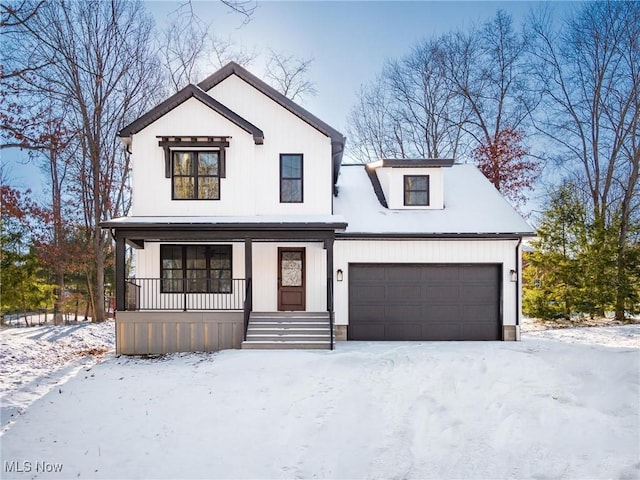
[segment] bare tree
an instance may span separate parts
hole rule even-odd
[[[159,55],[162,67],[168,80],[168,91],[175,93],[187,85],[197,83],[211,69],[215,70],[232,60],[243,65],[248,64],[256,58],[255,52],[248,52],[229,38],[225,39],[213,33],[213,28],[194,13],[191,2],[182,5],[172,13],[172,19],[160,33]]]
[[[468,32],[456,32],[446,36],[444,57],[446,64],[446,74],[459,96],[466,100],[470,113],[465,124],[465,130],[481,145],[491,145],[503,129],[507,128],[515,130],[521,129],[530,112],[535,108],[537,101],[527,86],[525,74],[527,37],[515,31],[511,17],[500,9],[493,18],[478,29],[473,29]]]
[[[41,6],[39,12],[18,28],[12,38],[16,47],[11,60],[18,67],[34,62],[47,66],[23,78],[22,101],[28,101],[29,96],[49,96],[58,107],[67,106],[66,121],[78,135],[78,154],[74,159],[74,181],[69,183],[71,195],[64,198],[78,198],[87,237],[94,260],[87,275],[91,296],[94,321],[104,320],[104,286],[105,254],[109,241],[98,224],[106,218],[123,214],[127,203],[125,191],[128,159],[117,144],[116,133],[120,127],[143,111],[154,101],[158,86],[154,60],[149,49],[152,24],[139,2],[116,0],[106,2],[92,0],[84,3],[60,1],[52,1]]]
[[[273,50],[269,50],[269,57],[266,63],[266,77],[273,87],[281,93],[292,100],[300,102],[307,96],[315,96],[317,92],[314,82],[308,79],[309,69],[314,59],[310,58],[304,59],[295,57],[294,55],[282,53],[277,53]]]
[[[569,169],[575,169],[589,195],[594,239],[593,248],[608,249],[610,231],[615,233],[615,315],[618,320],[624,319],[627,302],[637,286],[630,285],[632,263],[628,257],[633,243],[629,237],[632,225],[637,232],[640,225],[640,196],[638,190],[640,157],[640,3],[628,1],[587,3],[555,28],[550,10],[541,11],[531,19],[531,31],[535,41],[531,49],[540,91],[544,94],[544,115],[537,118],[536,127],[555,143],[558,154],[557,158]],[[603,286],[611,283],[602,260],[606,255],[595,252],[594,263],[597,267],[593,281]],[[601,315],[606,307],[604,297],[598,300]]]
[[[411,52],[400,60],[389,61],[383,71],[393,100],[393,113],[398,125],[405,130],[403,138],[410,143],[410,148],[403,148],[413,156],[424,158],[441,158],[446,157],[455,158],[458,154],[464,125],[467,123],[469,114],[466,97],[457,95],[447,75],[445,59],[447,55],[443,40],[438,38],[419,43]]]
[[[406,158],[408,145],[403,136],[404,131],[391,109],[392,99],[384,79],[380,77],[373,82],[361,88],[358,94],[358,102],[352,107],[348,118],[347,133],[350,140],[347,145],[350,155],[359,161],[365,163],[383,158]]]

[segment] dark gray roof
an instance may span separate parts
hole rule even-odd
[[[118,132],[118,137],[128,137],[140,131],[172,110],[192,97],[197,99],[224,117],[252,135],[256,144],[262,144],[264,140],[264,136],[263,131],[234,112],[210,96],[200,88],[194,85],[189,85],[184,88]]]
[[[342,134],[318,118],[302,107],[291,100],[235,62],[230,62],[197,85],[206,92],[230,76],[234,74],[286,109],[306,122],[324,134],[331,138],[332,150],[334,185],[338,176],[346,139]]]
[[[382,164],[377,166],[387,167],[400,168],[429,167],[451,167],[454,163],[454,159],[438,159],[382,159]]]

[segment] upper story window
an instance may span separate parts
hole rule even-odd
[[[232,245],[216,245],[212,246],[200,245],[161,245],[161,293],[180,293],[184,292],[197,293],[232,293]]]
[[[299,203],[303,202],[303,154],[280,154],[280,203]]]
[[[172,199],[177,200],[220,200],[220,156],[219,151],[172,151]]]
[[[404,175],[404,206],[429,206],[429,175]]]

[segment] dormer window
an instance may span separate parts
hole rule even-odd
[[[404,175],[404,206],[429,206],[429,175]]]
[[[172,199],[177,200],[220,200],[220,156],[219,151],[172,151]]]

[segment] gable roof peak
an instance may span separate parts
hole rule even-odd
[[[333,163],[333,172],[334,185],[337,181],[338,176],[346,139],[344,135],[293,101],[234,61],[231,61],[199,83],[198,87],[204,91],[207,92],[231,76],[235,75],[284,108],[317,130],[331,139],[331,143]]]
[[[256,144],[262,144],[264,140],[264,136],[263,131],[207,94],[201,87],[192,84],[189,84],[179,91],[128,125],[118,132],[118,137],[125,138],[137,133],[189,99],[193,97],[225,118],[252,135]]]

